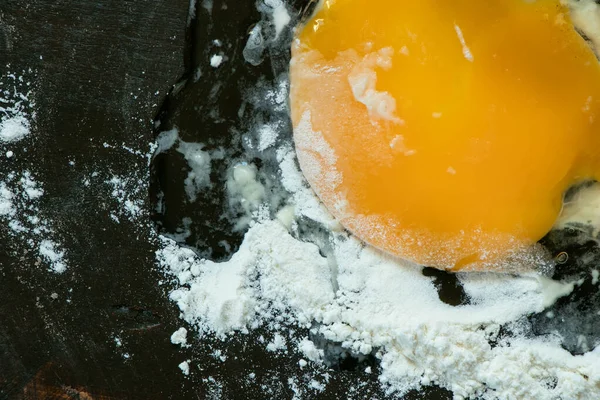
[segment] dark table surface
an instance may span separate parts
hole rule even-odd
[[[194,383],[184,379],[177,367],[183,356],[169,341],[170,334],[178,327],[178,312],[168,299],[165,288],[157,285],[162,275],[153,268],[153,246],[145,237],[148,231],[132,224],[111,222],[110,212],[115,206],[110,187],[99,180],[87,188],[82,181],[96,170],[103,177],[137,170],[141,177],[147,176],[147,160],[124,151],[114,152],[103,143],[146,150],[154,137],[153,120],[169,90],[184,72],[184,53],[188,1],[129,1],[111,0],[89,1],[4,1],[0,2],[0,72],[32,70],[24,75],[32,82],[37,115],[30,138],[12,147],[17,155],[12,159],[1,158],[0,174],[28,168],[44,183],[45,194],[40,209],[56,221],[55,232],[69,247],[70,268],[64,274],[56,275],[36,266],[36,259],[18,240],[10,239],[5,225],[0,228],[0,398],[46,399],[97,398],[191,398]],[[116,347],[115,336],[123,340],[122,348]]]
[[[178,126],[186,140],[202,141],[211,146],[240,146],[232,137],[232,130],[243,128],[237,115],[244,86],[284,69],[289,56],[286,52],[268,54],[260,67],[243,62],[242,52],[250,29],[261,17],[253,1],[203,1],[196,5],[196,18],[189,20],[189,0],[3,0],[0,4],[0,73],[22,70],[32,83],[36,114],[31,136],[11,148],[19,148],[12,160],[0,156],[0,174],[29,169],[44,183],[45,194],[39,209],[55,221],[55,234],[68,244],[69,270],[58,276],[39,267],[37,257],[0,224],[0,399],[237,399],[292,398],[293,394],[286,384],[287,377],[295,373],[299,357],[268,354],[253,334],[216,344],[192,337],[190,348],[181,348],[170,343],[170,335],[182,325],[177,307],[168,299],[169,283],[156,267],[152,229],[173,231],[184,215],[194,214],[193,243],[200,249],[213,248],[212,258],[225,258],[231,253],[216,246],[223,238],[236,246],[242,238],[219,219],[222,193],[208,193],[202,209],[187,209],[180,189],[169,190],[169,182],[181,180],[181,160],[162,160],[150,168],[146,155],[156,134],[154,120],[160,120],[163,128]],[[336,367],[326,391],[314,397],[326,399],[347,398],[348,385],[360,379],[366,384],[355,394],[356,398],[385,398],[375,375],[368,379],[358,372],[364,365],[349,364]],[[123,213],[117,224],[111,215],[120,207],[106,181],[117,175],[143,182],[130,195],[141,201],[143,218],[133,221]],[[457,304],[462,300],[453,278],[441,275],[437,278],[444,281],[440,295]],[[227,57],[228,67],[217,70],[207,67],[215,47],[214,38],[221,41],[220,49]],[[440,389],[431,388],[407,395],[407,399],[448,399],[452,394]],[[157,185],[166,190],[169,214],[152,215]],[[188,358],[202,367],[186,378],[176,366]],[[224,363],[208,354],[217,346],[225,348],[230,356]],[[293,5],[295,19],[302,13],[308,1],[296,1]],[[250,370],[257,374],[250,384],[246,378]],[[219,118],[211,117],[210,109],[220,109]],[[138,149],[144,154],[129,153],[125,148]],[[192,79],[199,69],[203,73],[199,80]],[[91,186],[83,184],[93,176]]]

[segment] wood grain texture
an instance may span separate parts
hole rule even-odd
[[[189,0],[93,1],[5,0],[0,3],[0,72],[31,70],[26,76],[34,82],[37,116],[33,131],[34,141],[20,152],[20,158],[10,165],[5,159],[0,161],[0,174],[29,167],[44,184],[45,194],[41,209],[54,219],[56,235],[69,242],[70,269],[59,277],[41,270],[34,254],[10,238],[6,227],[0,227],[0,399],[147,399],[180,398],[186,393],[177,366],[181,357],[169,341],[170,333],[178,327],[177,312],[157,282],[161,277],[153,268],[153,249],[147,238],[131,225],[109,223],[110,196],[100,184],[85,188],[81,181],[91,173],[107,168],[115,175],[134,169],[145,170],[147,161],[133,155],[110,152],[103,143],[146,149],[153,138],[153,119],[167,93],[183,72],[183,51]],[[129,360],[115,345],[115,336],[126,337]],[[59,301],[49,297],[57,292]]]

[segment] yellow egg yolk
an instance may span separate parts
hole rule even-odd
[[[296,150],[301,168],[315,192],[343,226],[364,241],[391,254],[421,264],[446,269],[497,269],[505,266],[508,259],[528,250],[550,230],[561,210],[563,193],[574,183],[599,177],[597,117],[600,110],[600,67],[591,49],[575,30],[565,7],[557,0],[412,0],[327,0],[298,33],[292,47],[290,100]]]

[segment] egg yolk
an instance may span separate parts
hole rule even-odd
[[[597,117],[600,109],[600,67],[593,53],[574,28],[567,9],[557,0],[413,0],[326,0],[298,33],[292,47],[290,102],[296,149],[302,172],[325,205],[344,226],[362,240],[393,255],[421,264],[446,269],[498,269],[533,248],[534,244],[550,230],[560,213],[564,191],[582,180],[599,178]]]

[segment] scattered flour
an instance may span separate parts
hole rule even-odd
[[[188,14],[187,25],[189,26],[196,17],[196,14],[197,0],[189,0]]]
[[[562,229],[567,227],[571,224],[579,222],[584,222],[595,228],[593,234],[595,236],[599,235],[600,223],[600,183],[594,183],[576,192],[573,197],[565,201],[561,214],[554,227]]]
[[[156,253],[157,262],[177,283],[169,296],[180,308],[182,318],[198,333],[225,340],[229,335],[261,329],[270,333],[259,340],[268,352],[299,355],[298,367],[300,371],[327,366],[330,361],[326,345],[332,344],[356,358],[374,356],[379,362],[379,368],[365,367],[365,375],[377,373],[379,381],[390,397],[399,397],[411,390],[434,384],[453,391],[455,399],[507,400],[512,399],[591,399],[600,397],[600,347],[578,357],[563,350],[558,337],[526,335],[524,316],[543,311],[558,299],[572,293],[575,282],[557,282],[536,274],[518,276],[490,273],[465,273],[457,275],[470,304],[453,307],[441,301],[432,278],[424,276],[420,267],[399,262],[365,245],[346,233],[322,205],[299,170],[295,149],[288,143],[281,143],[281,128],[259,123],[254,131],[258,150],[274,152],[282,187],[290,198],[285,205],[262,212],[255,212],[271,204],[261,180],[261,171],[255,164],[232,162],[226,186],[233,206],[248,204],[245,224],[249,227],[238,251],[228,261],[216,262],[201,258],[191,250],[164,236]],[[382,49],[365,57],[350,79],[354,94],[375,118],[402,123],[395,114],[395,100],[376,91],[374,68],[388,68],[392,52]],[[253,27],[243,53],[247,62],[257,66],[274,37],[266,36],[265,20]],[[313,398],[326,389],[329,378],[324,374],[303,379],[290,376],[286,385],[294,394],[294,399]],[[278,35],[289,21],[275,12],[282,2],[274,0],[265,2],[268,10],[258,9],[271,17]],[[332,159],[336,156],[323,150],[319,135],[306,123],[308,141],[297,145],[312,148],[321,146],[320,153]],[[157,139],[159,152],[174,146],[178,139],[176,133],[164,133]],[[265,97],[275,111],[285,107],[285,97],[265,89]],[[202,380],[216,396],[222,392],[222,384],[212,376]],[[457,25],[456,32],[467,61],[474,61],[460,29]],[[327,238],[319,240],[298,225],[301,221],[324,233]],[[410,152],[399,137],[389,144],[395,151]],[[176,344],[187,343],[181,327],[170,339]],[[227,356],[215,350],[214,358],[225,362]],[[262,387],[266,396],[273,393],[270,384]],[[278,31],[276,18],[284,22]],[[330,180],[334,185],[338,177],[332,176]],[[432,113],[433,118],[443,117],[438,113]],[[449,166],[448,173],[457,173]]]
[[[204,145],[200,143],[190,143],[180,140],[179,146],[177,149],[184,157],[188,162],[190,169],[187,177],[184,182],[186,194],[191,202],[195,201],[200,190],[210,186],[211,158],[210,153],[204,150]]]
[[[273,341],[266,346],[267,351],[275,352],[280,351],[286,350],[287,348],[286,344],[286,340],[281,334],[277,333],[274,336],[274,337]]]
[[[45,258],[49,263],[54,271],[58,273],[61,273],[65,271],[67,267],[64,260],[64,256],[65,252],[61,250],[57,250],[57,245],[53,242],[49,240],[45,239],[40,242],[39,249],[39,254]]]
[[[307,338],[305,338],[298,343],[298,350],[309,360],[315,362],[320,362],[324,356],[324,352],[322,349],[318,349],[312,341]]]
[[[132,177],[124,176],[114,176],[105,182],[112,187],[111,195],[119,203],[120,207],[115,211],[119,215],[125,216],[132,221],[136,221],[143,212],[143,202],[142,198],[139,194],[145,186],[145,182],[139,180]],[[113,213],[112,216],[114,220],[118,222],[118,216]]]
[[[222,159],[225,153],[220,149],[209,151],[205,149],[205,145],[201,143],[197,143],[187,142],[179,138],[179,131],[175,128],[170,130],[161,132],[157,139],[154,155],[160,154],[169,150],[177,144],[176,150],[184,157],[188,164],[189,169],[187,177],[184,181],[184,188],[190,202],[195,202],[200,191],[211,186],[211,164],[213,159]]]
[[[401,135],[396,135],[392,140],[390,143],[390,148],[394,149],[393,150],[403,154],[406,156],[411,156],[415,154],[416,154],[416,150],[412,149],[409,149],[406,145],[404,141],[404,137]]]
[[[0,175],[0,220],[8,227],[8,232],[15,240],[15,244],[26,251],[35,251],[38,256],[38,264],[44,263],[52,272],[63,273],[68,267],[65,252],[52,227],[53,223],[41,212],[39,204],[43,197],[44,190],[31,171],[23,170],[22,172],[6,171]],[[19,73],[7,72],[0,77],[0,149],[4,149],[8,146],[17,146],[19,142],[31,134],[32,121],[35,121],[35,116],[33,96],[33,87],[27,76],[33,75],[33,71],[29,70]],[[7,159],[13,158],[15,154],[14,149],[4,151]]]
[[[573,22],[585,35],[592,43],[597,54],[600,54],[600,6],[593,0],[561,0],[561,2],[569,6],[571,10],[570,15]]]
[[[261,126],[258,130],[258,135],[259,139],[258,148],[259,151],[263,151],[273,146],[278,138],[278,127],[268,124]]]
[[[514,398],[553,399],[557,397],[580,398],[599,392],[600,376],[600,349],[581,356],[572,356],[556,343],[543,338],[530,339],[517,335],[502,339],[495,347],[489,341],[498,336],[498,327],[531,313],[539,312],[573,290],[573,284],[563,284],[535,275],[517,277],[498,274],[460,274],[459,278],[471,300],[471,305],[452,307],[440,301],[431,279],[422,275],[420,268],[400,264],[339,231],[332,231],[329,238],[332,253],[324,257],[316,245],[295,238],[296,233],[275,220],[252,223],[238,252],[227,262],[217,263],[199,258],[191,250],[180,247],[170,239],[163,239],[163,247],[157,253],[159,263],[178,278],[180,286],[170,294],[179,306],[184,319],[202,333],[212,333],[222,337],[234,331],[244,332],[262,326],[274,331],[274,340],[265,344],[268,351],[289,349],[284,326],[273,321],[278,314],[289,324],[310,329],[324,339],[339,344],[354,355],[376,354],[381,363],[380,382],[392,392],[401,394],[424,385],[434,383],[452,390],[457,398],[509,399]],[[295,203],[296,218],[305,218],[315,214],[320,222],[323,211],[304,184],[286,186],[299,199],[313,197],[312,202]],[[324,353],[310,338],[306,337],[292,346],[307,360],[317,363],[325,362]],[[302,176],[295,166],[282,157],[280,165],[283,179],[301,182]],[[552,389],[542,384],[546,380],[558,381]],[[316,382],[310,388],[322,390],[322,383]],[[332,258],[337,268],[332,269]]]
[[[260,65],[264,58],[264,53],[268,48],[281,42],[282,34],[292,21],[292,18],[284,1],[280,0],[265,0],[258,2],[258,9],[263,15],[263,19],[250,30],[246,44],[242,52],[245,61],[255,66]]]
[[[0,216],[10,216],[14,215],[16,211],[13,207],[13,201],[14,195],[7,187],[6,182],[0,182]]]
[[[40,262],[46,264],[52,272],[63,273],[68,268],[68,264],[63,246],[57,239],[50,220],[40,211],[39,204],[44,194],[44,190],[30,171],[25,170],[19,174],[12,172],[5,175],[0,182],[0,221],[4,222],[9,229],[9,234],[15,239],[15,243],[20,243],[24,248],[33,249],[38,253]]]

